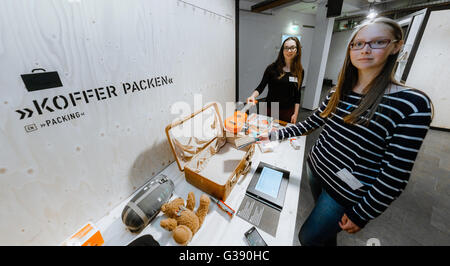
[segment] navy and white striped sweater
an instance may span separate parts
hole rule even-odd
[[[362,95],[352,92],[344,97],[339,103],[336,112],[324,120],[319,115],[325,108],[333,92],[331,91],[316,112],[304,121],[272,133],[270,138],[283,139],[303,135],[323,125],[323,129],[317,141],[309,153],[308,162],[314,174],[321,179],[322,184],[326,190],[337,202],[346,207],[346,213],[350,220],[362,228],[372,219],[378,216],[401,194],[408,182],[413,165],[421,145],[431,122],[431,105],[429,99],[417,90],[407,89],[385,94],[368,126],[347,124],[343,122],[343,117],[351,112],[357,107]],[[353,191],[349,186],[338,178],[335,173],[345,168],[365,186]]]

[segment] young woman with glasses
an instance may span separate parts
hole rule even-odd
[[[272,116],[271,102],[279,102],[279,119],[286,122],[296,123],[299,109],[301,96],[300,92],[300,88],[303,80],[304,72],[301,62],[301,46],[297,37],[288,37],[282,44],[276,61],[268,66],[265,71],[262,80],[255,90],[246,101],[255,103],[255,98],[261,94],[268,84],[267,105],[267,115]]]
[[[317,111],[304,121],[272,133],[268,136],[272,140],[304,135],[320,127],[322,131],[317,141],[310,151],[305,167],[315,203],[314,208],[302,226],[299,235],[301,245],[336,245],[337,233],[343,230],[349,233],[356,233],[371,220],[381,215],[402,192],[407,184],[417,155],[432,120],[432,102],[422,91],[406,87],[393,79],[397,58],[404,41],[401,27],[395,21],[385,18],[378,18],[361,24],[352,34],[347,49],[343,66],[340,72],[337,84],[329,93]]]

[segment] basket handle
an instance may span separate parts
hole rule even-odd
[[[248,173],[251,168],[252,162],[250,161],[246,161],[246,163],[244,169],[242,169],[236,172],[235,176],[233,178],[230,183],[230,187],[233,188],[235,184],[236,184],[240,177],[240,176],[244,176]]]

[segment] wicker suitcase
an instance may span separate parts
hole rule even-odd
[[[255,145],[251,145],[239,150],[231,143],[228,143],[217,103],[212,103],[186,117],[171,124],[166,127],[166,133],[171,149],[175,156],[180,171],[184,171],[186,180],[191,184],[214,197],[225,201],[236,183],[240,177],[245,175],[249,171],[251,164],[251,159],[254,153]]]

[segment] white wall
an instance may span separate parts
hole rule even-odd
[[[402,78],[404,70],[408,61],[408,59],[415,41],[418,37],[417,34],[419,30],[421,27],[423,20],[425,16],[425,12],[415,16],[411,25],[409,25],[408,34],[407,38],[399,55],[400,60],[399,60],[395,75],[395,79],[402,82]],[[409,23],[411,23],[411,21],[412,17],[408,18],[410,19]]]
[[[317,109],[319,107],[325,72],[333,29],[334,21],[335,17],[327,18],[327,1],[319,1],[317,8],[315,19],[316,23],[314,36],[313,39],[314,46],[311,52],[311,58],[308,70],[310,72],[309,76],[306,80],[306,83],[304,95],[301,106],[306,109],[313,110]]]
[[[343,64],[345,58],[346,48],[348,43],[351,36],[352,30],[347,30],[349,31],[345,31],[337,32],[333,33],[329,50],[324,79],[332,79],[333,84],[337,84],[338,76]]]
[[[450,129],[450,99],[449,85],[450,81],[450,70],[449,66],[450,58],[449,48],[450,38],[450,10],[432,11],[425,29],[412,65],[406,81],[406,85],[422,90],[430,97],[434,105],[434,118],[430,126],[448,129]]]
[[[272,11],[273,15],[268,15],[239,11],[239,100],[244,101],[254,91],[261,81],[265,68],[270,64],[276,60],[281,44],[281,38],[283,34],[290,34],[290,27],[293,21],[297,22],[300,27],[299,32],[301,36],[302,52],[302,64],[305,71],[305,77],[304,86],[306,80],[312,43],[314,32],[314,28],[306,28],[301,25],[315,26],[315,16],[313,15],[294,12],[284,9]],[[249,7],[252,3],[245,1],[240,1],[240,7],[246,9],[250,9]],[[266,89],[260,97],[266,97],[268,89]]]
[[[170,114],[173,102],[184,101],[192,107],[195,94],[202,94],[204,104],[209,101],[232,102],[235,98],[235,0],[184,0],[138,0],[54,1],[2,0],[0,4],[0,143],[2,149],[0,156],[0,245],[58,245],[88,220],[96,222],[148,180],[174,161],[163,129],[179,114]],[[20,76],[38,67],[58,72],[64,87],[31,92],[26,90]],[[123,85],[144,82],[162,76],[172,79],[171,83],[142,90],[124,92]],[[70,95],[80,98],[75,105],[65,103],[63,97],[70,100]],[[107,88],[115,88],[115,93],[108,97]],[[66,109],[55,108],[53,99]],[[30,125],[35,125],[36,131],[26,132]],[[100,101],[96,98],[95,92],[103,93]],[[88,96],[88,103],[83,98],[83,90]]]

